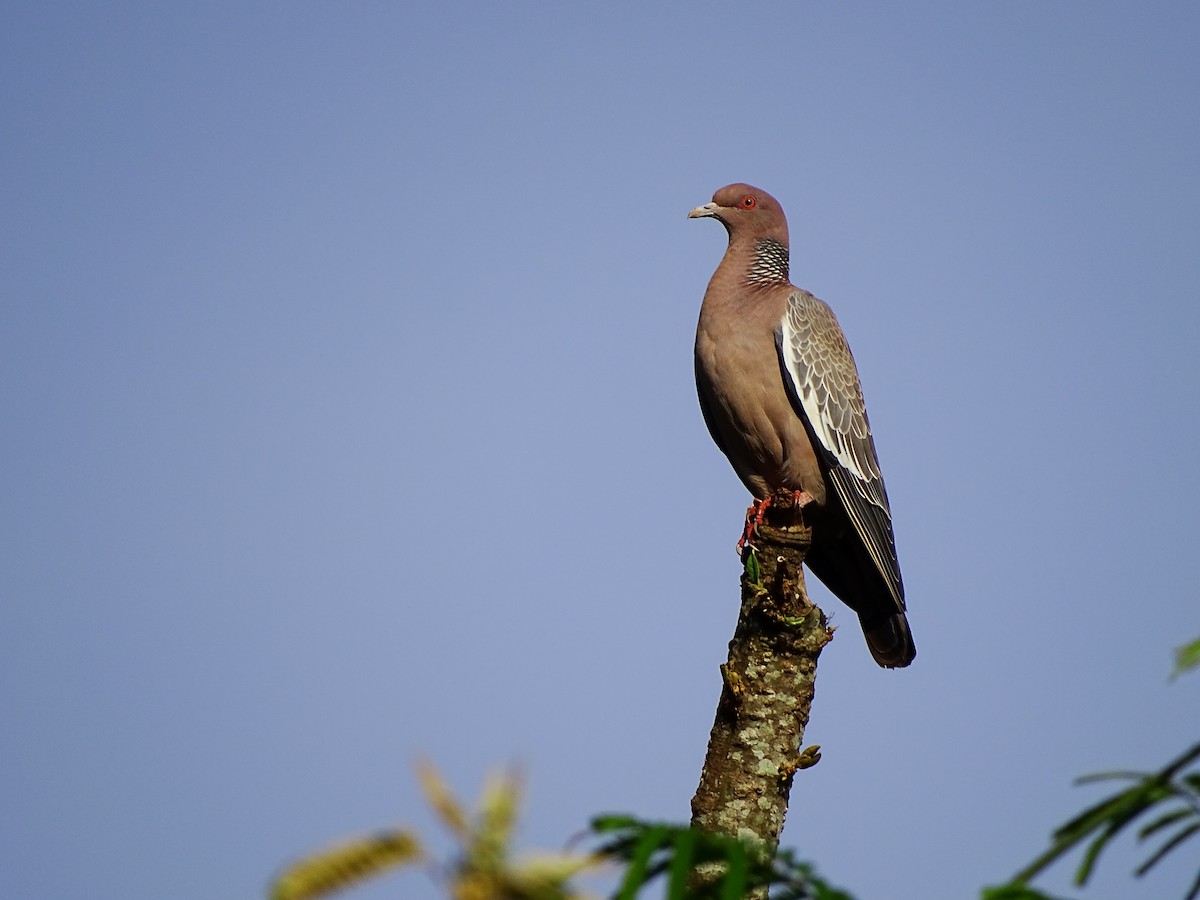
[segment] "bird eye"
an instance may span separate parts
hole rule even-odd
[[[753,209],[757,204],[756,198],[752,195],[745,195],[740,202],[740,206],[744,209]]]

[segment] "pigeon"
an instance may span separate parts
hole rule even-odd
[[[794,491],[814,534],[805,562],[830,591],[858,615],[869,650],[880,667],[907,667],[915,657],[915,647],[905,613],[904,591],[895,548],[891,512],[866,411],[857,367],[835,315],[826,303],[789,282],[789,234],[784,212],[773,196],[753,186],[737,182],[717,190],[711,202],[690,211],[689,218],[715,218],[728,230],[728,247],[706,290],[698,320],[695,348],[695,370],[700,407],[709,432],[755,500],[747,519],[749,535],[775,490]]]

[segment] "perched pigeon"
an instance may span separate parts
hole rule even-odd
[[[692,210],[688,218],[715,217],[728,231],[729,245],[706,290],[699,318],[695,348],[696,379],[701,410],[712,437],[760,506],[779,488],[795,491],[800,502],[812,501],[813,543],[805,559],[814,574],[858,615],[871,653],[880,667],[906,667],[916,655],[906,616],[903,587],[895,550],[890,511],[853,357],[832,310],[822,301],[789,283],[789,246],[786,219],[778,202],[768,193],[743,183],[718,189],[710,203]]]

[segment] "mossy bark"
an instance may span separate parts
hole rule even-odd
[[[695,827],[751,839],[775,848],[783,827],[794,774],[819,760],[819,747],[799,750],[813,701],[817,659],[833,635],[823,611],[808,599],[801,566],[811,542],[811,530],[803,521],[790,493],[782,492],[773,498],[749,548],[744,549],[740,613],[726,664],[721,667],[723,685],[698,790],[692,801],[692,823]]]

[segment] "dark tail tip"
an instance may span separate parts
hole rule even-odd
[[[870,623],[863,621],[862,626],[869,649],[876,663],[882,667],[891,668],[907,667],[916,657],[915,644],[904,613],[896,613],[881,620],[877,620]]]

